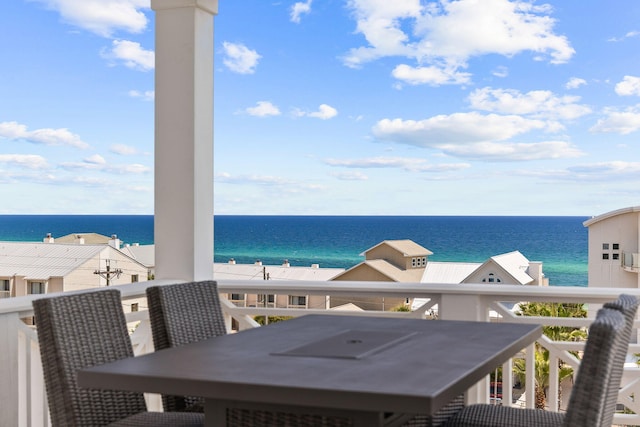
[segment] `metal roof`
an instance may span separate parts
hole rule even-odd
[[[64,277],[84,263],[102,251],[111,249],[105,245],[89,245],[19,242],[0,242],[0,276],[7,277],[17,275],[32,280],[46,280],[51,277]]]
[[[529,261],[523,254],[518,251],[513,251],[505,254],[494,256],[489,259],[493,261],[510,274],[521,284],[526,284],[532,282],[533,278],[527,274],[527,272],[529,265]]]
[[[483,264],[479,263],[449,262],[438,262],[428,261],[427,265],[422,276],[421,283],[432,283],[455,284],[459,284],[467,277]]]
[[[299,267],[278,265],[241,264],[222,263],[213,263],[214,275],[214,279],[219,280],[231,279],[250,280],[264,280],[264,273],[266,272],[270,280],[297,280],[320,281],[328,281],[345,270],[340,268]]]

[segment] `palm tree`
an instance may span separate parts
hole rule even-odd
[[[582,304],[568,303],[532,303],[522,303],[519,308],[518,315],[529,316],[574,317],[586,317],[587,313]],[[549,387],[549,351],[536,343],[535,350],[535,408],[546,409],[547,391]],[[585,341],[587,336],[586,330],[582,328],[555,326],[545,326],[542,331],[547,337],[555,341]],[[516,359],[514,363],[514,372],[523,384],[525,379],[525,363],[523,359]],[[573,375],[573,371],[571,367],[560,360],[559,373],[559,383]]]

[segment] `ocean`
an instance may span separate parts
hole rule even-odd
[[[411,239],[434,253],[428,259],[434,261],[483,262],[492,256],[517,250],[530,260],[543,262],[543,270],[553,286],[587,286],[588,229],[581,224],[590,217],[508,216],[271,216],[217,215],[214,219],[214,262],[226,262],[232,257],[239,263],[253,263],[258,259],[266,265],[280,265],[286,258],[292,266],[309,266],[316,263],[323,267],[350,268],[363,260],[362,252],[384,240]],[[73,233],[93,232],[110,236],[114,234],[125,243],[153,244],[153,215],[0,215],[0,241],[40,241],[50,232],[54,238]]]

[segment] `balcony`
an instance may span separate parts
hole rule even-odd
[[[640,272],[640,253],[622,252],[622,268],[626,271],[638,273]]]
[[[533,287],[473,284],[456,286],[407,283],[394,283],[393,288],[382,282],[263,282],[234,280],[219,282],[220,294],[248,294],[253,295],[268,293],[283,295],[337,295],[343,297],[394,297],[430,299],[427,303],[410,312],[366,311],[340,311],[316,309],[252,307],[238,306],[223,298],[223,308],[228,327],[233,324],[240,330],[259,327],[253,316],[299,316],[311,313],[370,316],[429,318],[436,305],[440,319],[532,323],[541,323],[548,326],[588,327],[592,319],[579,318],[531,317],[514,316],[508,307],[516,302],[567,302],[597,305],[616,298],[620,293],[632,293],[640,297],[640,291],[625,289],[605,289],[562,287]],[[0,397],[4,407],[0,414],[0,425],[34,427],[49,426],[49,421],[37,340],[37,330],[21,320],[32,315],[31,301],[39,296],[21,297],[0,300],[0,345],[3,351],[0,355]],[[558,362],[561,360],[573,367],[575,375],[580,362],[573,354],[581,351],[585,342],[558,342],[543,336],[537,343],[550,351],[549,389],[547,398],[548,410],[562,411],[569,399],[570,390],[564,387],[560,395]],[[136,355],[153,351],[153,347],[145,301],[145,289],[152,284],[168,284],[176,281],[160,280],[117,286],[126,305],[139,300],[139,311],[126,314],[134,332],[131,336]],[[640,370],[635,363],[627,363],[618,399],[625,407],[624,413],[615,414],[614,424],[640,425],[640,402],[636,403],[632,397],[640,392]],[[526,382],[522,389],[515,389],[512,375],[503,375],[501,404],[506,405],[533,407],[535,390],[533,373],[534,353],[532,348],[522,354],[526,364]],[[490,402],[492,391],[488,377],[468,392],[469,402]],[[161,406],[157,395],[148,395],[149,409],[159,410]],[[502,366],[503,372],[512,371],[514,361],[510,360]],[[640,352],[640,345],[633,343],[628,351],[630,355]]]

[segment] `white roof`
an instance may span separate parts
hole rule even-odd
[[[427,265],[422,276],[421,283],[432,283],[455,284],[459,284],[467,277],[483,264],[479,263],[449,262],[438,262],[428,261]]]
[[[583,222],[583,225],[586,227],[592,226],[591,225],[609,218],[629,213],[633,213],[640,212],[640,206],[635,206],[631,207],[628,207],[608,212],[591,218]]]
[[[297,280],[320,281],[328,281],[345,270],[341,268],[325,268],[311,267],[277,266],[269,265],[247,264],[215,263],[213,265],[215,280],[235,279],[246,280],[264,280],[264,271],[268,274],[270,280]]]
[[[0,276],[5,277],[16,276],[22,276],[30,280],[46,280],[52,277],[64,277],[90,259],[104,250],[112,250],[108,245],[86,245],[26,242],[0,242]]]
[[[147,267],[155,267],[155,245],[126,245],[119,250],[126,254],[140,263]]]
[[[529,260],[518,251],[514,251],[508,253],[491,257],[492,260],[510,274],[521,284],[526,284],[531,282],[534,279],[526,273],[529,266]]]

